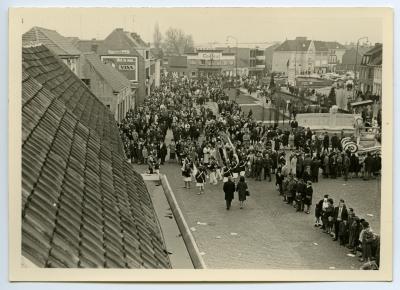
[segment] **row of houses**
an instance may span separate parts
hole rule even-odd
[[[67,65],[112,112],[117,122],[121,121],[129,109],[133,109],[135,105],[142,102],[146,96],[150,94],[153,87],[160,86],[160,60],[152,55],[149,44],[143,41],[138,34],[125,31],[120,28],[115,29],[103,40],[81,40],[75,37],[64,37],[56,31],[40,27],[34,27],[23,35],[23,45],[30,45],[37,43],[45,45]]]
[[[180,76],[186,76],[193,77],[216,73],[221,73],[227,76],[233,76],[237,75],[242,76],[261,76],[265,75],[266,71],[265,53],[263,49],[257,48],[227,47],[218,47],[216,48],[197,48],[193,51],[187,52],[180,56],[169,56],[164,59],[164,65],[167,71]]]
[[[198,48],[191,52],[187,52],[180,56],[175,56],[165,57],[163,61],[165,66],[166,70],[179,75],[196,76],[205,73],[221,72],[228,75],[263,76],[269,72],[273,72],[288,75],[291,69],[294,75],[315,74],[313,73],[321,74],[329,72],[334,72],[343,73],[350,70],[354,70],[356,63],[360,66],[363,54],[372,47],[360,45],[357,49],[355,46],[346,46],[334,41],[325,41],[311,40],[304,37],[298,37],[293,40],[286,40],[281,43],[277,43],[266,48],[228,47],[204,48]]]

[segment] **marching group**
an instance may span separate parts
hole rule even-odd
[[[220,76],[192,79],[163,78],[161,88],[154,89],[151,95],[133,112],[129,112],[119,127],[128,158],[133,162],[148,164],[150,174],[158,170],[160,165],[164,163],[169,152],[168,160],[180,162],[184,187],[189,189],[194,178],[199,195],[204,193],[206,180],[213,185],[223,182],[227,210],[231,209],[231,203],[237,191],[241,210],[245,201],[250,194],[245,178],[253,178],[258,181],[265,180],[272,181],[271,175],[275,175],[275,186],[286,203],[295,207],[298,212],[310,213],[313,194],[313,183],[318,182],[321,170],[324,178],[335,178],[342,177],[346,179],[360,177],[367,179],[379,175],[381,160],[379,154],[368,154],[358,155],[342,148],[340,140],[344,138],[344,134],[330,136],[326,133],[318,135],[310,130],[293,126],[285,131],[275,126],[266,126],[255,121],[250,114],[245,115],[236,102],[230,99],[224,90],[224,80]],[[373,233],[367,221],[357,217],[352,208],[347,209],[342,199],[335,208],[333,200],[326,195],[315,207],[316,227],[321,227],[325,233],[331,234],[334,240],[338,240],[354,252],[361,249],[362,256],[360,261],[373,260],[379,265],[379,236]],[[208,100],[213,100],[218,106],[219,115],[202,105]],[[169,144],[164,143],[168,128],[172,131],[173,138]]]

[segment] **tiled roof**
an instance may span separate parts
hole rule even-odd
[[[316,51],[327,51],[330,49],[345,49],[345,47],[341,44],[335,41],[314,41],[313,40]]]
[[[40,27],[34,27],[27,32],[23,34],[22,39],[24,44],[31,43],[40,43],[45,45],[57,55],[79,55],[80,51],[76,48],[75,48],[71,42],[71,39],[64,37],[57,32],[57,31],[44,28]]]
[[[119,92],[128,87],[130,87],[130,81],[121,73],[109,65],[102,63],[99,56],[93,53],[85,53],[84,55],[85,59],[89,62],[94,69],[112,88],[115,92]]]
[[[103,40],[98,40],[94,39],[90,40],[79,40],[79,39],[73,43],[75,47],[76,47],[82,52],[97,52],[98,47],[102,44]]]
[[[149,194],[141,176],[133,170],[123,154],[117,127],[112,115],[77,77],[43,45],[35,47],[23,48],[22,95],[22,255],[39,267],[75,268],[79,267],[88,268],[100,267],[115,268],[171,268],[170,264]]]
[[[371,48],[366,52],[365,51],[364,55],[371,55],[379,53],[382,54],[382,46],[383,45],[379,44],[377,45],[376,45]]]
[[[378,54],[375,58],[373,58],[369,64],[372,65],[382,65],[382,54]]]
[[[298,39],[294,40],[286,40],[280,45],[274,50],[276,51],[307,51],[310,45],[311,41],[312,40],[301,39]]]
[[[149,45],[145,42],[143,40],[140,36],[140,35],[134,32],[125,32],[128,37],[135,45],[135,47],[140,47],[138,48],[145,47],[149,47]]]
[[[326,45],[328,49],[345,49],[347,48],[343,45],[335,41],[331,42],[333,41],[328,41],[324,43],[326,44],[324,45]]]
[[[316,51],[328,51],[328,47],[324,41],[313,41],[314,45]]]

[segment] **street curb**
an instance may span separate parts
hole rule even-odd
[[[207,267],[201,255],[195,240],[188,226],[181,210],[177,202],[174,194],[167,178],[165,174],[160,174],[160,178],[161,184],[164,190],[165,195],[170,206],[183,239],[195,269],[206,269]]]

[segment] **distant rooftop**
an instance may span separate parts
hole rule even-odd
[[[76,56],[80,54],[80,51],[72,44],[71,39],[60,35],[57,31],[35,26],[27,32],[23,34],[22,38],[23,44],[37,43],[45,45],[52,51],[57,55],[61,56],[65,56],[69,55]]]
[[[85,59],[89,62],[96,72],[111,86],[114,91],[119,92],[124,89],[130,87],[130,82],[124,75],[114,68],[107,64],[102,63],[99,56],[97,54],[88,52],[90,53],[84,53]]]

